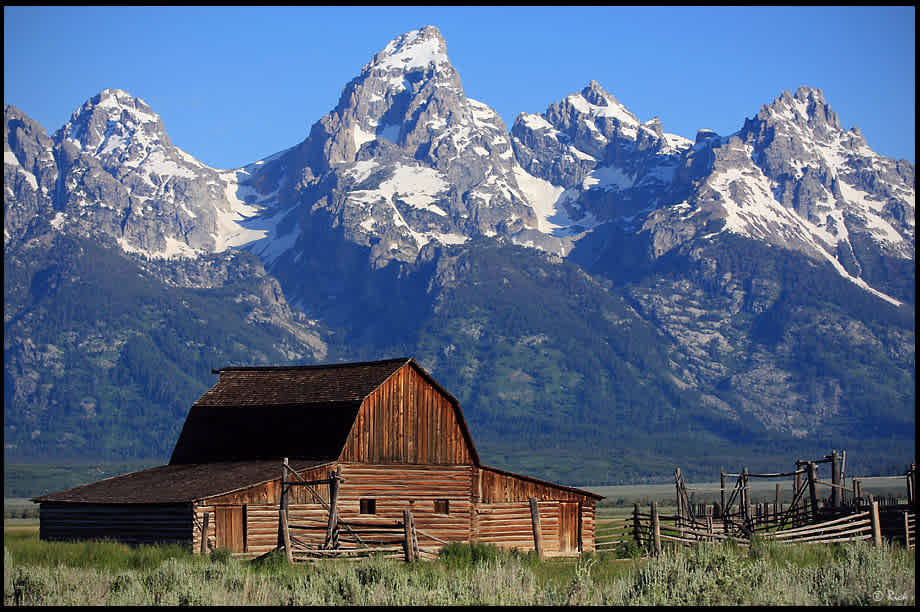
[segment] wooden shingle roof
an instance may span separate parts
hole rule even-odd
[[[202,396],[194,406],[251,406],[309,404],[362,401],[396,371],[409,362],[411,358],[399,358],[379,361],[305,366],[228,367],[215,371],[221,375],[219,382]]]
[[[202,464],[183,464],[160,466],[109,478],[63,491],[46,494],[32,499],[36,503],[60,502],[126,504],[156,503],[160,504],[189,503],[241,489],[280,478],[282,469],[281,461],[273,460],[257,461],[221,462]],[[328,462],[292,460],[288,464],[297,472]]]

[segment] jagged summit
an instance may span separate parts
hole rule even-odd
[[[123,149],[133,141],[143,140],[145,144],[161,144],[165,146],[172,146],[159,115],[145,102],[120,89],[106,89],[85,102],[80,109],[74,112],[70,119],[54,136],[56,141],[69,141],[80,149],[103,155],[117,149]]]
[[[479,235],[508,237],[538,226],[533,211],[515,179],[511,146],[506,128],[499,115],[486,104],[466,97],[458,74],[447,58],[446,44],[437,27],[429,26],[398,36],[385,46],[345,87],[336,107],[313,125],[308,137],[292,152],[258,170],[252,181],[265,181],[264,177],[299,176],[299,184],[278,184],[284,201],[295,207],[310,205],[310,215],[331,214],[353,242],[371,247],[371,260],[380,266],[394,260],[412,263],[427,244],[457,244]],[[317,205],[312,195],[317,185],[335,183],[338,187]],[[251,248],[260,253],[272,241],[271,235]],[[297,252],[296,240],[291,240],[287,251]]]
[[[437,27],[429,25],[417,30],[413,30],[397,37],[373,57],[370,63],[365,66],[363,73],[372,70],[399,70],[407,72],[431,66],[435,67],[449,63],[446,51],[446,42]]]
[[[580,93],[567,96],[564,101],[569,103],[578,113],[589,116],[603,122],[610,121],[615,122],[623,128],[625,133],[635,136],[639,123],[638,118],[623,105],[611,94],[604,90],[597,81],[592,80]]]

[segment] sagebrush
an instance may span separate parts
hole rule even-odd
[[[875,548],[861,541],[842,545],[794,546],[760,543],[748,549],[718,544],[686,549],[667,549],[655,559],[618,560],[602,554],[585,554],[575,561],[539,561],[533,554],[504,551],[485,545],[449,545],[439,561],[410,564],[382,558],[371,558],[356,562],[332,561],[286,565],[282,555],[272,555],[258,562],[240,561],[223,552],[205,558],[168,548],[161,557],[144,547],[126,548],[116,543],[95,543],[96,551],[90,555],[87,548],[62,560],[34,552],[48,543],[7,539],[4,554],[4,605],[661,605],[915,605],[914,554],[895,544]],[[57,543],[58,557],[68,545]],[[116,567],[109,561],[114,557],[124,566]]]

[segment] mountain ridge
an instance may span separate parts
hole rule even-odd
[[[649,435],[660,461],[704,443],[734,454],[744,436],[799,450],[847,440],[868,446],[894,435],[899,453],[914,443],[900,435],[913,420],[914,166],[874,154],[855,127],[845,133],[818,88],[784,92],[728,137],[700,129],[694,141],[665,132],[657,118],[642,122],[595,81],[537,114],[520,113],[510,130],[488,105],[466,97],[439,30],[430,26],[398,36],[368,62],[300,143],[237,169],[214,169],[173,146],[154,109],[120,89],[104,90],[89,100],[52,137],[15,107],[5,106],[5,352],[7,453],[59,448],[96,414],[116,430],[130,432],[136,411],[124,397],[155,396],[149,411],[171,427],[208,383],[209,367],[377,358],[381,355],[414,354],[466,407],[474,433],[509,466],[547,475],[559,465],[528,466],[530,448],[549,458],[562,439],[581,448],[596,474],[606,473],[603,448],[623,448]],[[100,323],[91,310],[56,303],[60,295],[124,305],[115,324]],[[82,452],[133,458],[138,447],[84,437]],[[174,390],[157,379],[157,371],[195,372]],[[619,449],[609,459],[639,477],[641,470]],[[168,447],[169,430],[158,425],[151,448]],[[93,384],[68,379],[68,362]],[[125,286],[113,286],[103,272],[109,269]],[[891,405],[873,408],[872,393]],[[684,441],[666,428],[690,432]]]

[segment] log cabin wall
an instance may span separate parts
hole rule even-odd
[[[596,528],[596,503],[582,504],[581,509],[581,524],[582,552],[594,552],[596,548],[595,532]]]
[[[474,540],[504,548],[514,548],[525,551],[535,551],[535,545],[530,506],[528,501],[522,502],[504,502],[478,505],[476,509],[478,528]],[[559,551],[559,503],[551,501],[538,502],[544,544],[546,552],[553,553]]]
[[[593,551],[595,546],[594,532],[595,528],[596,499],[567,488],[484,467],[476,471],[474,497],[479,500],[482,511],[474,516],[474,537],[487,538],[497,544],[498,533],[492,514],[506,513],[514,525],[509,532],[512,541],[517,541],[525,525],[530,531],[530,550],[533,550],[533,534],[528,500],[532,497],[538,499],[546,551],[551,553],[571,550]],[[543,516],[548,512],[553,515],[549,520]],[[551,502],[548,506],[543,502]]]
[[[380,465],[342,463],[342,475],[345,480],[339,490],[337,507],[344,521],[370,517],[361,513],[361,500],[374,500],[375,517],[402,521],[403,509],[412,511],[416,528],[445,541],[470,542],[473,505],[471,497],[473,467],[468,465]],[[422,545],[436,544],[423,538]]]
[[[106,538],[129,543],[190,542],[194,535],[192,504],[104,504],[43,502],[40,507],[40,540],[77,540]]]
[[[412,510],[416,528],[445,541],[470,542],[473,507],[470,493],[472,489],[472,467],[468,465],[445,466],[347,464],[341,464],[343,482],[338,490],[337,509],[340,519],[346,522],[367,519],[403,520],[403,510]],[[228,516],[225,509],[237,508],[244,521],[244,533],[236,552],[261,554],[272,550],[278,545],[279,506],[280,496],[266,503],[254,492],[246,491],[219,498],[220,504],[199,504],[196,508],[197,527],[192,550],[200,551],[200,527],[203,523],[205,512],[209,513],[208,540],[210,549],[231,543],[225,535],[222,539],[219,526],[222,516]],[[316,502],[304,487],[292,487],[290,491],[301,499],[289,502],[289,520],[293,525],[325,526],[328,520],[328,512],[322,504]],[[324,528],[308,532],[298,532],[297,538],[315,545],[321,545],[326,534]],[[334,465],[302,473],[305,480],[325,479]],[[361,500],[374,500],[374,515],[362,514]],[[328,486],[313,487],[328,504]],[[422,545],[437,545],[422,536]]]
[[[202,501],[203,504],[216,505],[270,504],[280,505],[282,464],[279,460],[278,465],[278,477],[279,478],[223,495],[210,497]],[[303,479],[308,481],[328,478],[330,470],[335,470],[335,463],[330,463],[325,465],[305,470],[296,471]],[[313,503],[313,497],[306,487],[297,486],[289,489],[288,504],[298,504]],[[312,488],[325,499],[328,500],[329,491],[327,486],[321,485]]]
[[[433,386],[412,366],[407,364],[392,375],[364,400],[340,457],[343,462],[368,463],[404,463],[457,465],[473,463],[472,453],[461,425],[457,408],[452,401]]]
[[[483,466],[478,472],[479,494],[482,503],[494,503],[516,501],[525,501],[532,497],[542,500],[569,501],[581,502],[594,501],[592,498],[569,489],[548,483],[506,473]]]

